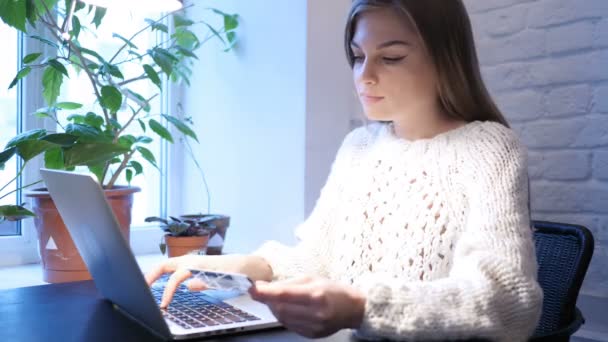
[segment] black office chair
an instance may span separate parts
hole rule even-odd
[[[581,311],[576,307],[576,303],[580,288],[584,278],[594,250],[594,240],[590,231],[585,226],[541,221],[533,221],[537,259],[539,267],[538,272],[538,281],[544,292],[543,309],[541,319],[530,342],[554,342],[569,341],[571,336],[585,323]]]

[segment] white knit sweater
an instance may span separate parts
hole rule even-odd
[[[272,267],[275,280],[306,274],[318,275],[353,285],[365,292],[367,299],[363,324],[357,332],[360,336],[412,340],[439,340],[477,337],[500,341],[525,341],[537,325],[542,305],[542,292],[536,280],[537,269],[528,206],[527,160],[525,150],[511,130],[497,123],[476,121],[428,139],[409,141],[396,137],[390,125],[377,123],[354,130],[346,137],[333,165],[328,180],[310,217],[295,230],[300,243],[290,248],[271,240],[254,253],[264,257]]]

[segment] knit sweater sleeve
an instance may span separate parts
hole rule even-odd
[[[360,128],[347,135],[338,151],[325,184],[315,205],[313,210],[307,219],[294,230],[298,243],[294,246],[287,246],[276,241],[268,241],[251,254],[263,257],[272,268],[274,280],[284,279],[304,274],[311,275],[327,276],[326,260],[331,250],[332,240],[330,236],[336,215],[332,215],[340,200],[343,190],[343,183],[342,179],[349,166],[352,155]]]
[[[364,319],[358,333],[363,336],[381,337],[410,340],[427,339],[433,340],[477,338],[489,339],[493,341],[525,341],[533,332],[539,319],[542,307],[542,291],[536,280],[537,269],[528,204],[527,160],[525,151],[511,130],[501,127],[492,126],[479,132],[467,144],[465,154],[470,168],[466,185],[470,206],[465,230],[456,241],[452,266],[447,277],[432,281],[410,282],[392,278],[383,278],[378,274],[357,283],[367,296]]]

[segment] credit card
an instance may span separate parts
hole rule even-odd
[[[196,279],[201,281],[206,284],[209,289],[225,291],[236,291],[242,293],[247,292],[252,285],[253,287],[253,281],[244,274],[219,272],[215,271],[203,270],[189,269],[192,275],[192,279]]]

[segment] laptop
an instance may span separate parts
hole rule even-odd
[[[101,295],[112,303],[122,313],[164,339],[186,339],[265,329],[281,326],[266,305],[255,301],[246,293],[229,296],[212,291],[192,292],[181,285],[167,310],[160,310],[159,304],[163,289],[162,280],[149,287],[127,243],[120,232],[118,223],[106,199],[101,186],[92,175],[45,169],[41,169],[41,175],[56,206]]]

